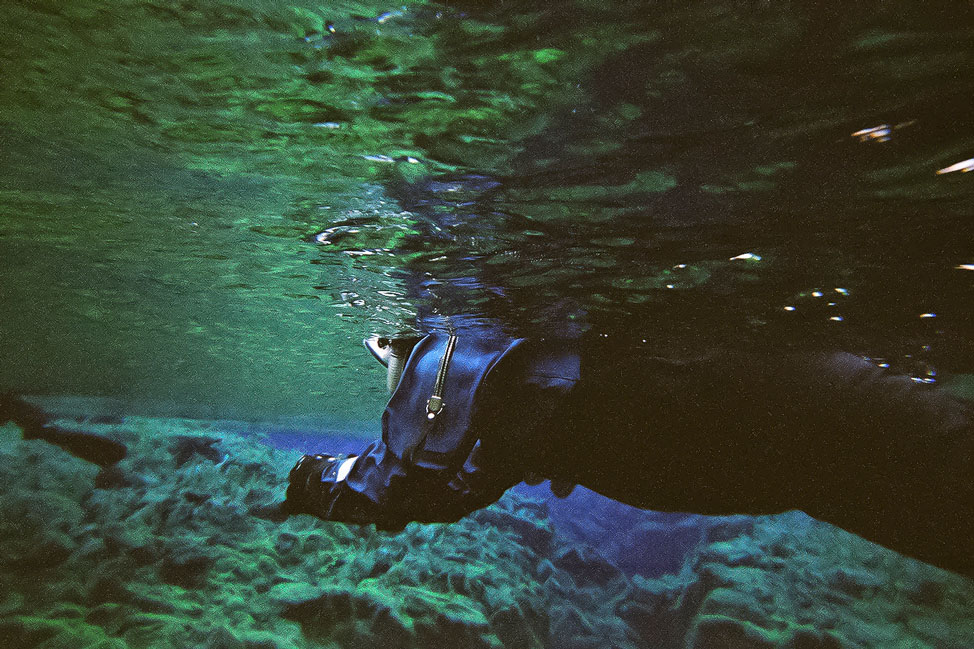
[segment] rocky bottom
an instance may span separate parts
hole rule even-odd
[[[630,513],[622,528],[609,508],[578,515],[565,526],[545,500],[512,490],[498,503],[455,524],[411,525],[398,534],[300,516],[277,524],[248,515],[248,509],[280,499],[294,455],[204,421],[127,417],[111,420],[61,419],[62,428],[104,434],[127,445],[128,455],[114,470],[103,470],[42,441],[24,441],[16,425],[0,427],[0,644],[8,648],[198,647],[216,649],[599,648],[852,648],[969,649],[974,646],[974,582],[903,557],[795,511],[772,517],[683,518],[671,524],[650,512]]]

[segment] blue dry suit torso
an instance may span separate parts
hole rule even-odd
[[[441,409],[431,417],[429,401],[436,391],[437,376],[450,340],[446,334],[435,333],[419,341],[413,349],[382,418],[382,438],[368,445],[340,481],[337,470],[322,478],[329,487],[327,500],[319,507],[328,519],[377,524],[381,528],[395,529],[412,520],[427,522],[455,520],[498,499],[506,489],[523,480],[526,470],[517,439],[526,440],[529,433],[542,427],[559,404],[564,402],[579,377],[579,357],[569,346],[500,337],[458,337],[445,374]]]
[[[446,378],[442,410],[428,429],[427,406],[449,337],[436,333],[416,345],[383,417],[383,436],[359,454],[345,476],[325,475],[314,513],[325,518],[397,528],[409,521],[451,521],[492,502],[529,473],[580,484],[637,507],[711,514],[767,514],[797,508],[897,550],[971,575],[970,539],[974,538],[974,515],[972,419],[969,406],[942,391],[884,371],[859,356],[841,353],[716,353],[685,361],[660,358],[635,346],[593,335],[577,340],[513,340],[498,338],[459,338]]]

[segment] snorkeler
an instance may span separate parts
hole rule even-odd
[[[286,499],[280,506],[253,513],[274,519],[304,513],[326,519],[398,529],[410,521],[447,523],[495,501],[518,482],[550,479],[555,495],[567,495],[575,483],[635,507],[705,514],[769,514],[796,508],[897,551],[962,574],[974,577],[974,439],[970,406],[941,390],[891,373],[856,355],[841,353],[748,354],[729,352],[676,361],[655,356],[637,341],[590,334],[573,341],[436,334],[417,340],[370,339],[365,344],[389,369],[390,400],[382,418],[382,437],[354,456],[304,455],[290,472]]]

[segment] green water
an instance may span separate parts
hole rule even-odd
[[[766,3],[708,2],[673,8],[634,2],[396,4],[125,0],[117,2],[7,2],[0,11],[0,387],[30,393],[108,396],[163,412],[244,417],[316,413],[364,420],[376,417],[385,398],[381,374],[358,344],[365,335],[423,328],[417,313],[469,314],[526,333],[572,324],[636,329],[667,348],[764,343],[835,346],[886,359],[921,378],[971,374],[974,301],[974,222],[970,211],[974,174],[936,172],[974,157],[974,22],[966,3]],[[433,301],[414,286],[425,277],[443,285]]]

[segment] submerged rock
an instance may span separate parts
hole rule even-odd
[[[778,646],[781,641],[779,635],[755,624],[737,619],[718,615],[701,615],[694,623],[688,635],[686,646],[690,649],[773,649]]]
[[[222,440],[216,438],[199,436],[179,435],[174,438],[169,448],[177,468],[181,467],[186,463],[198,457],[217,463],[223,461],[226,455],[213,446]]]
[[[165,582],[188,589],[196,588],[202,585],[208,577],[208,573],[215,560],[203,550],[192,548],[186,548],[175,551],[163,558],[160,568],[160,576]]]
[[[22,430],[24,439],[35,439],[42,440],[60,447],[76,457],[100,466],[107,467],[115,464],[125,457],[127,450],[125,444],[95,432],[82,430],[72,430],[50,424],[51,418],[44,411],[11,393],[0,393],[0,425],[10,421],[18,425]]]
[[[607,561],[589,547],[572,545],[559,551],[553,559],[555,566],[578,578],[579,583],[593,583],[599,586],[604,586],[613,580],[621,578],[622,574],[619,568]]]
[[[106,466],[95,476],[94,487],[101,489],[115,489],[134,486],[139,482],[137,477],[131,476],[117,466]]]
[[[89,635],[94,628],[132,646],[182,646],[283,649],[353,648],[424,649],[431,647],[534,649],[661,647],[815,649],[884,649],[889,646],[974,647],[974,586],[967,580],[904,558],[804,516],[712,519],[628,512],[624,525],[606,515],[598,529],[616,533],[609,553],[605,536],[569,537],[551,522],[546,504],[514,493],[455,524],[410,525],[397,534],[299,516],[275,522],[247,514],[248,506],[280,498],[293,457],[230,434],[202,438],[186,423],[126,418],[128,456],[116,466],[121,478],[110,488],[91,488],[98,468],[39,441],[21,440],[17,433],[0,437],[0,569],[0,630],[17,646],[68,646],[105,636]],[[652,567],[650,576],[624,572],[614,557],[630,554],[628,565]],[[177,467],[159,447],[188,449],[187,460]],[[227,453],[236,461],[218,465],[215,457]]]
[[[628,571],[648,577],[657,577],[667,574],[679,572],[690,553],[701,541],[707,531],[706,524],[697,516],[670,525],[660,521],[647,520],[637,525],[632,532],[633,547],[638,550],[620,558],[620,565]]]

